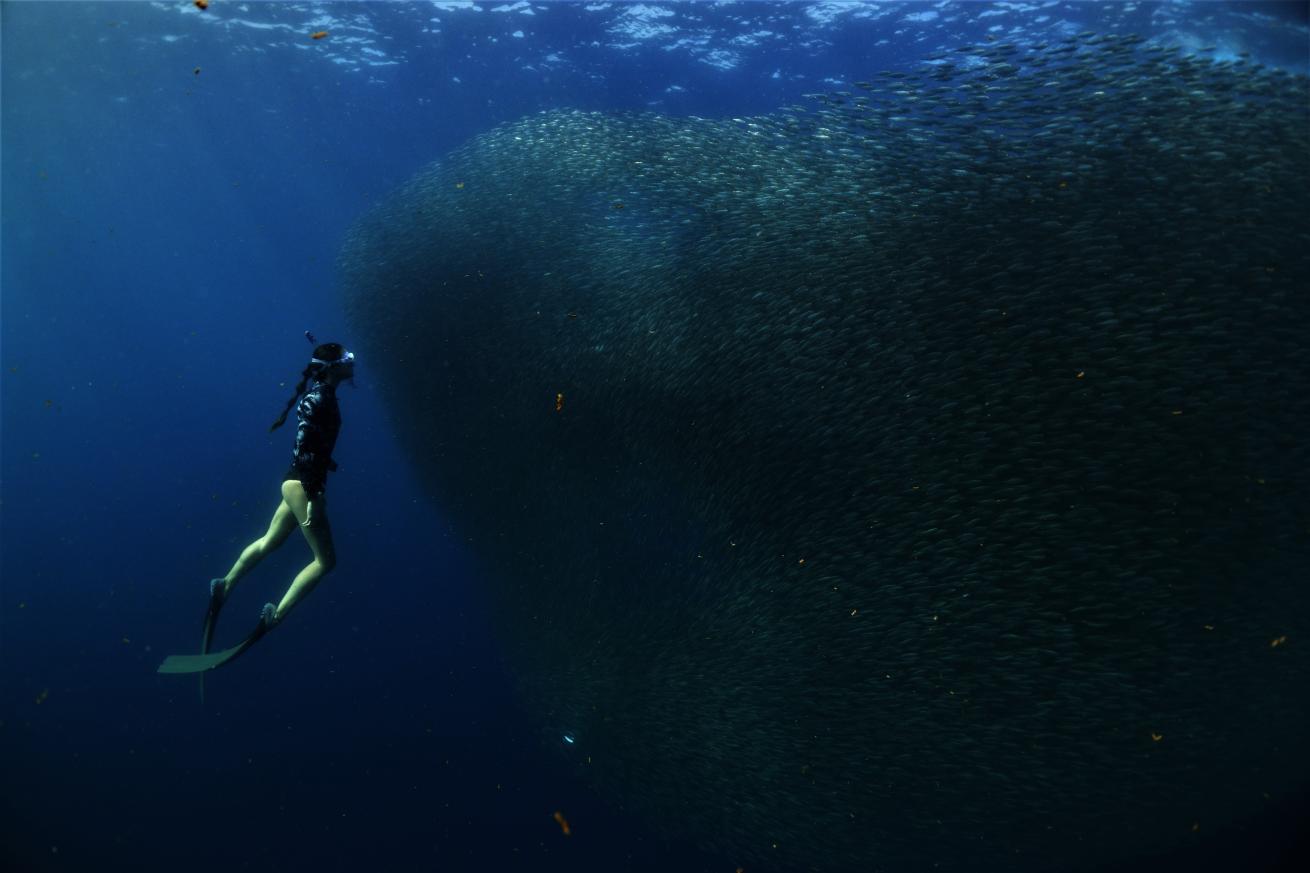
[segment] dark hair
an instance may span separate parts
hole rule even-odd
[[[311,377],[329,368],[322,364],[311,361],[302,372],[300,381],[295,388],[295,392],[278,418],[270,428],[270,432],[275,431],[285,422],[288,414],[305,390]],[[321,360],[334,361],[340,358],[346,350],[340,343],[326,343],[317,346],[313,349],[312,357]]]

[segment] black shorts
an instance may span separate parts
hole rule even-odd
[[[292,464],[284,475],[283,482],[292,480],[300,481],[307,494],[311,499],[321,496],[325,493],[325,474],[304,470]]]

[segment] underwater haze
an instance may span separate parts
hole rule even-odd
[[[10,871],[432,870],[693,873],[1283,870],[1305,863],[1310,731],[1310,509],[1310,3],[1256,3],[276,3],[0,3],[0,522],[0,864]],[[315,350],[307,338],[355,352],[355,377],[336,390],[343,422],[324,501],[337,563],[302,603],[244,655],[199,679],[156,672],[166,656],[199,654],[209,589],[275,516],[297,427],[272,430]],[[306,564],[323,518],[263,560],[225,605],[214,648],[236,646]]]

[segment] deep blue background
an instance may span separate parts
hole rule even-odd
[[[410,476],[361,355],[356,390],[340,390],[345,422],[328,495],[340,564],[296,614],[252,654],[208,679],[209,705],[199,705],[195,681],[154,674],[163,655],[196,649],[209,577],[223,574],[274,511],[294,429],[268,434],[309,352],[302,331],[350,344],[332,267],[344,234],[358,215],[425,164],[494,124],[553,107],[723,116],[764,112],[986,33],[1002,21],[1006,38],[1113,26],[1191,47],[1199,40],[1305,72],[1305,4],[1204,4],[1197,9],[1053,7],[1040,24],[1033,13],[984,18],[982,4],[915,21],[935,6],[814,13],[811,5],[678,6],[673,16],[536,4],[502,12],[407,5],[278,6],[214,1],[206,14],[185,3],[3,3],[3,27],[2,473],[0,737],[4,861],[13,869],[252,870],[346,869],[732,871],[735,862],[667,843],[577,782],[536,725],[518,710],[479,589],[477,564]],[[246,581],[226,611],[220,645],[247,631],[265,600],[277,600],[309,553],[296,535]],[[551,813],[567,814],[575,834],[565,839]]]

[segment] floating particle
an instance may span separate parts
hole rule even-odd
[[[556,811],[553,815],[554,820],[561,826],[563,835],[567,836],[571,836],[571,827],[561,811]]]
[[[201,68],[197,66],[193,69],[193,74],[198,76],[201,72]]]
[[[1285,634],[1271,641],[1271,647],[1277,647],[1283,644],[1287,638]]]
[[[208,9],[209,4],[208,0],[194,0],[194,6],[200,10],[204,11]]]
[[[315,40],[320,40],[328,36],[328,31],[318,31],[311,34],[311,38]]]
[[[558,412],[562,410],[563,401],[564,395],[561,393],[557,393],[555,407],[556,411]]]

